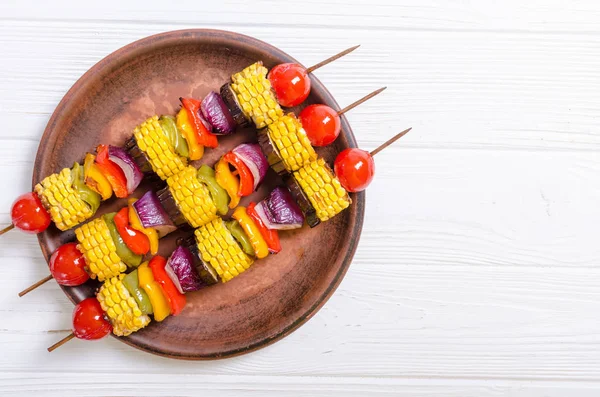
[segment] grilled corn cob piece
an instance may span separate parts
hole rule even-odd
[[[102,218],[98,218],[74,230],[79,243],[76,247],[83,253],[91,278],[101,281],[115,276],[126,271],[127,267],[116,253],[116,247],[114,242],[111,237],[108,227]]]
[[[52,220],[58,228],[63,231],[70,229],[88,219],[95,214],[88,205],[80,198],[78,194],[72,187],[71,169],[65,168],[57,174],[53,174],[45,178],[35,186],[34,190],[40,198],[44,206],[50,214]]]
[[[246,117],[253,120],[257,128],[263,128],[282,116],[283,112],[271,90],[271,85],[267,77],[268,69],[259,61],[249,66],[240,72],[232,75],[232,82],[231,86]]]
[[[298,170],[306,164],[317,159],[317,155],[299,121],[292,112],[271,123],[267,130],[272,142],[274,142],[286,169],[290,172]]]
[[[110,278],[101,286],[97,294],[97,298],[102,308],[107,314],[113,326],[113,333],[118,336],[126,336],[143,328],[150,323],[150,319],[147,315],[143,314],[134,298],[129,293],[122,281],[125,275],[121,273],[120,275]]]
[[[201,257],[204,262],[211,265],[216,271],[223,282],[227,282],[244,271],[249,268],[253,261],[249,256],[244,253],[234,238],[226,227],[222,219],[219,218],[195,230],[195,234],[196,240]]]
[[[187,221],[192,227],[197,228],[204,225],[217,218],[217,209],[208,189],[205,185],[198,180],[197,175],[197,171],[193,166],[189,166],[180,172],[168,178],[167,181],[170,191],[179,209]]]
[[[352,204],[348,194],[332,171],[321,157],[317,160],[309,163],[293,174],[295,178],[315,209],[318,217],[322,221],[326,221],[334,216]]]
[[[154,172],[163,180],[183,170],[187,164],[187,159],[179,156],[175,153],[174,149],[164,133],[158,121],[158,116],[154,115],[143,123],[135,128],[134,135],[138,146],[147,156]]]

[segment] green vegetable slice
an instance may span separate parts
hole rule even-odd
[[[175,150],[177,154],[183,157],[189,157],[189,149],[186,141],[180,131],[178,130],[175,117],[171,116],[161,116],[159,119],[159,123],[162,129]]]
[[[93,214],[94,212],[95,214],[100,205],[101,199],[100,195],[91,189],[85,184],[84,177],[84,172],[83,168],[80,164],[76,162],[73,166],[71,170],[72,185],[73,189],[77,192],[79,196],[90,208]]]
[[[255,252],[250,241],[248,237],[241,226],[237,220],[232,220],[228,221],[225,221],[225,225],[235,239],[240,245],[242,249],[247,255],[251,256],[255,256]]]
[[[123,279],[123,283],[128,291],[136,301],[139,307],[143,314],[153,314],[153,308],[150,301],[149,297],[143,289],[139,287],[138,273],[137,269],[126,275]]]
[[[229,205],[229,196],[226,190],[221,187],[216,180],[215,175],[214,169],[207,165],[202,165],[199,169],[197,173],[197,177],[200,181],[206,185],[217,208],[218,213],[221,215],[226,215],[229,210],[228,203]]]
[[[142,256],[134,253],[130,249],[124,242],[118,231],[114,222],[114,218],[117,213],[110,213],[103,215],[103,219],[107,225],[111,235],[113,241],[116,247],[117,254],[126,265],[130,267],[137,267],[141,264],[142,260]]]

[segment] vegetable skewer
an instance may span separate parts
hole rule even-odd
[[[238,98],[230,98],[228,106],[218,94],[211,92],[202,102],[188,98],[181,98],[184,109],[180,110],[176,123],[173,117],[166,116],[134,131],[135,138],[127,142],[128,153],[117,153],[113,156],[112,151],[122,150],[111,146],[107,152],[101,145],[97,156],[87,155],[84,171],[77,170],[86,177],[78,183],[75,166],[72,170],[65,169],[46,178],[36,186],[35,192],[29,193],[18,198],[11,209],[12,224],[0,231],[0,236],[16,227],[29,233],[40,233],[48,227],[51,219],[60,230],[67,230],[92,217],[100,202],[109,198],[113,192],[119,197],[127,197],[142,179],[142,173],[153,171],[164,179],[183,169],[188,159],[197,160],[202,157],[204,146],[213,147],[217,145],[216,134],[230,134],[235,127],[235,113],[241,123],[252,116],[238,107]],[[302,102],[310,90],[310,79],[306,76],[318,68],[356,50],[356,45],[306,70],[298,64],[282,64],[273,68],[272,80],[279,96]],[[255,99],[240,96],[241,102],[256,113],[261,106]],[[287,73],[276,73],[285,65],[302,72],[304,79],[299,79]],[[241,86],[253,79],[240,77],[236,86],[241,94],[248,91]],[[301,94],[296,91],[299,85],[303,87]],[[259,61],[260,71],[266,70]],[[270,87],[269,81],[262,88]],[[158,135],[159,130],[167,136]],[[237,108],[237,113],[231,111]]]
[[[131,290],[136,291],[136,284],[128,286],[122,282],[128,277],[132,279],[132,274],[126,276],[121,275],[106,281],[105,285],[101,287],[98,293],[98,298],[88,298],[79,303],[75,308],[73,314],[73,332],[47,349],[51,352],[75,337],[82,339],[101,339],[112,331],[117,335],[128,335],[144,327],[150,322],[149,309],[142,310],[139,305],[140,300],[130,296]],[[150,265],[152,269],[147,276],[161,279],[162,290],[151,291],[147,288],[153,280],[144,280],[142,276],[138,276],[138,289],[144,289],[148,295],[153,294],[154,299],[150,299],[154,316],[156,321],[162,321],[168,314],[169,309],[175,316],[172,300],[177,298],[180,303],[176,304],[180,311],[185,303],[185,297],[181,285],[187,276],[200,280],[200,275],[191,276],[193,268],[190,251],[180,245],[168,261],[161,257],[153,258]],[[240,261],[222,253],[234,253],[235,237],[224,228],[222,219],[214,225],[221,225],[221,229],[211,229],[210,225],[197,229],[195,233],[199,251],[198,259],[206,266],[204,262],[209,260],[212,265],[217,258],[230,258],[234,264]],[[178,251],[182,252],[187,251],[180,262],[186,262],[188,273],[179,271],[168,276],[158,276],[163,269],[172,268],[181,269],[176,266],[169,267]],[[409,132],[410,128],[398,134],[371,152],[376,154]],[[232,277],[230,272],[235,272],[235,267],[231,267],[226,263],[221,263],[227,268],[219,274],[227,274]],[[203,287],[202,283],[192,281],[192,286],[184,291],[193,291]],[[164,301],[166,295],[169,301],[170,309],[166,307],[164,303],[158,305],[159,297]],[[243,246],[239,245],[236,254],[241,258],[247,257],[241,250]],[[165,285],[179,289],[180,295],[175,292],[169,292]],[[221,247],[222,254],[210,252],[215,249]],[[148,273],[146,262],[140,269]],[[211,244],[208,240],[217,237]],[[209,247],[203,247],[208,241]],[[240,211],[246,211],[242,206]],[[159,307],[162,312],[156,312]],[[153,261],[156,266],[152,266]]]

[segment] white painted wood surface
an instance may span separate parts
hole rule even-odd
[[[273,1],[111,1],[91,2],[3,0],[0,4],[0,187],[0,223],[8,223],[12,198],[29,188],[33,157],[44,126],[57,103],[76,79],[101,58],[129,42],[160,31],[194,27],[207,27],[238,31],[272,43],[309,65],[356,42],[362,44],[360,51],[316,73],[342,105],[383,84],[389,87],[384,94],[348,115],[361,146],[369,150],[405,126],[415,129],[397,145],[377,156],[378,174],[369,191],[365,229],[354,263],[335,295],[314,318],[285,340],[246,356],[214,362],[179,362],[143,354],[110,338],[97,343],[72,342],[50,355],[44,349],[68,332],[72,306],[53,282],[20,300],[17,291],[48,273],[35,238],[14,232],[0,239],[0,396],[160,396],[322,395],[491,396],[598,396],[600,392],[600,153],[600,4],[596,1],[360,1],[308,0],[292,6]]]

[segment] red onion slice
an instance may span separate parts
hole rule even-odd
[[[165,271],[170,280],[171,280],[177,289],[182,295],[184,292],[178,278],[173,269],[170,265],[170,262],[168,261],[165,267]]]
[[[214,134],[228,135],[235,131],[236,123],[228,108],[220,95],[213,91],[212,91],[201,101],[201,111],[203,116],[214,128]]]
[[[109,145],[108,154],[109,160],[113,162],[121,168],[127,180],[127,188],[128,194],[131,194],[140,184],[143,178],[143,174],[139,167],[133,159],[124,149],[115,146]]]
[[[304,218],[300,209],[290,193],[285,187],[276,187],[267,198],[260,202],[255,208],[259,216],[269,228],[277,230],[285,230],[301,228],[304,222]]]
[[[134,207],[141,223],[144,228],[154,228],[158,233],[161,238],[173,231],[177,229],[170,219],[161,205],[156,195],[153,191],[149,191],[133,204]]]
[[[169,274],[169,270],[166,271],[172,279],[175,278],[174,283],[181,293],[199,290],[201,288],[205,285],[201,280],[196,268],[192,254],[188,249],[182,246],[178,246],[172,254],[167,263],[167,268],[170,269],[171,274]]]
[[[267,217],[265,209],[266,204],[264,202],[260,202],[254,208],[257,214],[267,228],[275,230],[277,229],[277,225],[272,223],[271,222],[269,217]]]
[[[254,178],[254,191],[265,177],[269,167],[268,162],[259,144],[249,144],[241,144],[233,149],[233,153],[239,157],[250,170]]]

